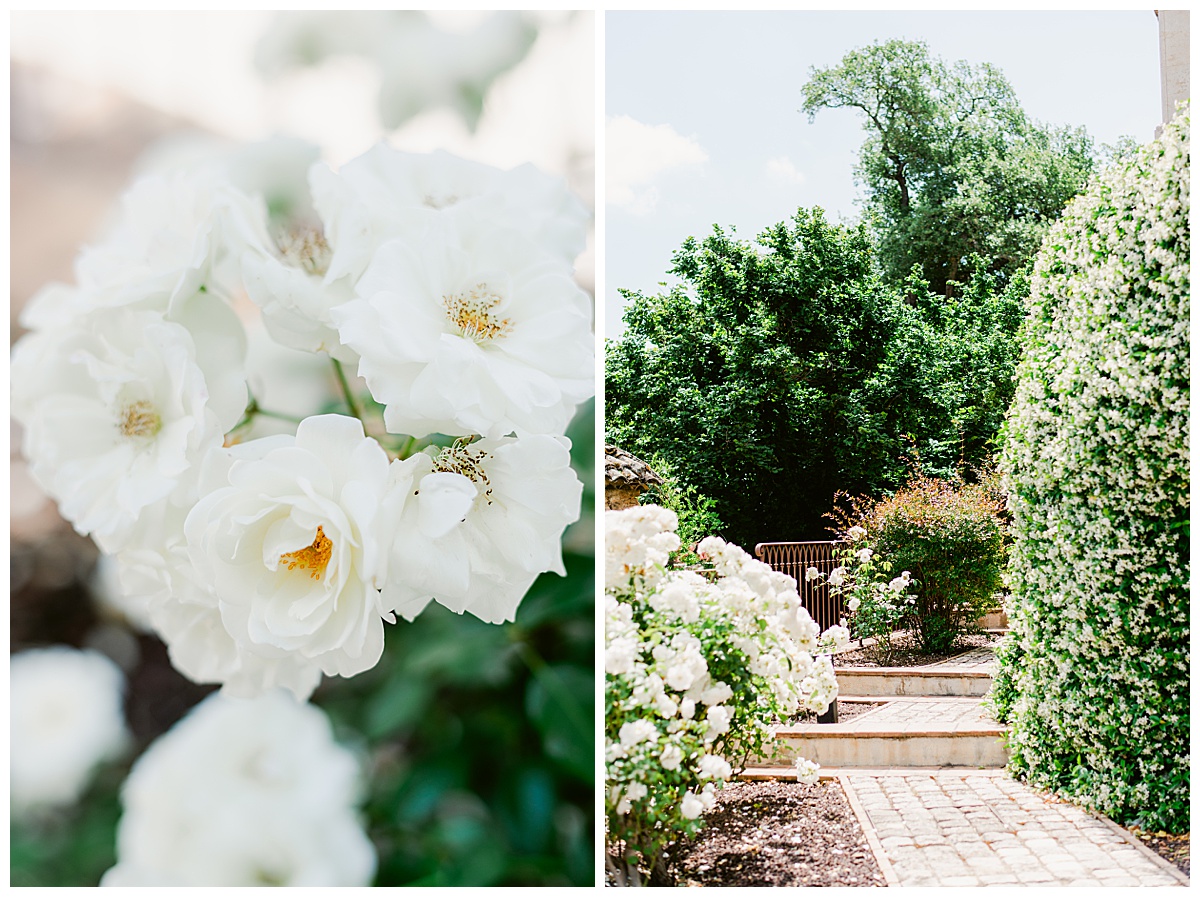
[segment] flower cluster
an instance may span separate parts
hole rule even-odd
[[[699,829],[701,815],[715,804],[717,789],[749,760],[772,752],[772,723],[788,719],[803,710],[824,712],[836,696],[837,682],[828,656],[814,656],[826,644],[849,637],[845,630],[823,636],[801,604],[793,580],[713,536],[700,542],[697,553],[710,564],[704,571],[667,569],[666,560],[678,544],[675,513],[656,505],[606,512],[605,662],[606,682],[606,805],[609,837],[621,845],[630,875],[640,861],[650,867],[666,842]],[[815,770],[805,766],[798,769],[799,777],[810,781]]]
[[[122,789],[123,814],[117,830],[117,864],[102,878],[102,886],[365,886],[373,879],[376,863],[375,849],[361,827],[356,807],[360,797],[360,772],[356,757],[335,742],[329,721],[315,705],[298,703],[287,693],[269,692],[253,700],[231,700],[218,693],[207,698],[144,752],[134,765]]]
[[[827,576],[813,566],[806,571],[806,580],[826,582],[832,595],[840,599],[847,614],[843,621],[849,628],[847,634],[860,639],[874,638],[885,663],[890,661],[892,654],[891,634],[915,611],[918,596],[910,589],[919,585],[907,570],[889,579],[892,568],[891,562],[876,555],[875,551],[863,542],[868,539],[867,529],[854,524],[843,534],[834,554],[839,563]]]
[[[79,254],[76,285],[51,285],[34,298],[21,321],[31,330],[12,351],[13,404],[34,474],[73,525],[116,559],[120,581],[168,644],[173,662],[188,676],[249,696],[282,685],[304,699],[323,675],[351,676],[375,665],[383,648],[384,623],[417,615],[431,600],[490,622],[512,620],[527,588],[542,571],[563,572],[560,536],[579,515],[582,485],[570,466],[565,430],[576,406],[594,392],[591,299],[572,280],[572,260],[583,249],[588,215],[562,184],[527,166],[506,172],[441,153],[409,156],[381,144],[336,172],[319,161],[308,168],[307,183],[283,185],[261,158],[140,179],[129,191],[109,235]],[[269,407],[258,386],[281,378],[280,352],[322,359],[342,398],[295,414]],[[305,148],[276,143],[284,171],[299,171]],[[247,353],[259,318],[278,352]],[[354,385],[342,365],[356,366],[366,386]]]
[[[1008,419],[1002,457],[1012,514],[1010,641],[996,683],[998,709],[1010,720],[1012,768],[1039,785],[1060,790],[1106,814],[1150,829],[1187,830],[1190,744],[1189,543],[1190,112],[1184,107],[1156,141],[1112,166],[1074,202],[1048,236],[1035,266],[1014,402]]]
[[[67,805],[78,799],[87,787],[98,765],[117,758],[130,744],[123,713],[124,675],[109,659],[99,653],[60,646],[26,651],[13,655],[10,665],[10,804],[14,817],[28,817],[45,809]]]

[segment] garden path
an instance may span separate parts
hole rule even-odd
[[[826,754],[822,777],[840,781],[889,884],[926,886],[1043,885],[1145,886],[1188,885],[1189,877],[1115,823],[1011,779],[1004,770],[1003,751],[984,762],[951,760],[955,741],[986,735],[993,743],[1004,730],[988,717],[978,693],[949,696],[945,690],[958,674],[978,675],[994,671],[994,654],[989,646],[923,668],[875,669],[876,673],[906,677],[898,692],[870,693],[881,705],[842,724],[781,726],[777,736],[789,745],[788,753]],[[784,778],[784,768],[747,769],[744,779]],[[924,682],[932,693],[924,696],[913,691]],[[881,738],[889,742],[883,754],[878,747]]]

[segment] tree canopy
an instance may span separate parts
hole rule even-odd
[[[867,194],[867,208],[876,223],[882,267],[893,282],[904,280],[915,265],[936,293],[948,295],[964,280],[963,265],[971,253],[987,260],[990,270],[1009,277],[1027,264],[1066,202],[1084,187],[1093,169],[1093,145],[1085,130],[1042,125],[1027,117],[1005,77],[992,65],[948,64],[930,55],[924,43],[893,40],[849,52],[838,65],[814,70],[803,88],[803,109],[811,119],[821,109],[854,108],[861,113],[868,136],[862,147],[856,173]]]
[[[905,302],[905,294],[884,284],[875,260],[875,241],[866,225],[830,224],[819,209],[802,210],[748,242],[718,228],[702,242],[689,237],[675,254],[671,271],[682,283],[658,295],[627,291],[626,333],[608,344],[606,371],[606,425],[609,440],[639,454],[663,456],[684,480],[715,501],[728,538],[750,548],[758,541],[824,538],[836,490],[876,494],[899,486],[914,467],[944,472],[984,461],[1009,399],[1020,299],[998,291],[995,275],[980,271],[953,302]],[[924,291],[925,284],[909,281],[907,291]]]

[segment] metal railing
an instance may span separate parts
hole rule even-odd
[[[806,542],[777,542],[759,543],[755,549],[756,556],[774,569],[794,578],[804,607],[822,631],[833,625],[837,625],[846,614],[841,598],[832,595],[824,580],[809,582],[806,578],[806,571],[812,566],[828,576],[836,566],[833,551],[835,543],[831,541],[810,541]]]

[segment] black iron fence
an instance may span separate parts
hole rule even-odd
[[[805,578],[808,568],[815,568],[827,577],[836,566],[833,550],[836,543],[829,541],[811,541],[807,542],[779,542],[759,543],[755,549],[756,556],[774,569],[794,578],[804,607],[822,631],[833,625],[837,625],[846,614],[841,599],[832,595],[824,579],[810,582]]]

